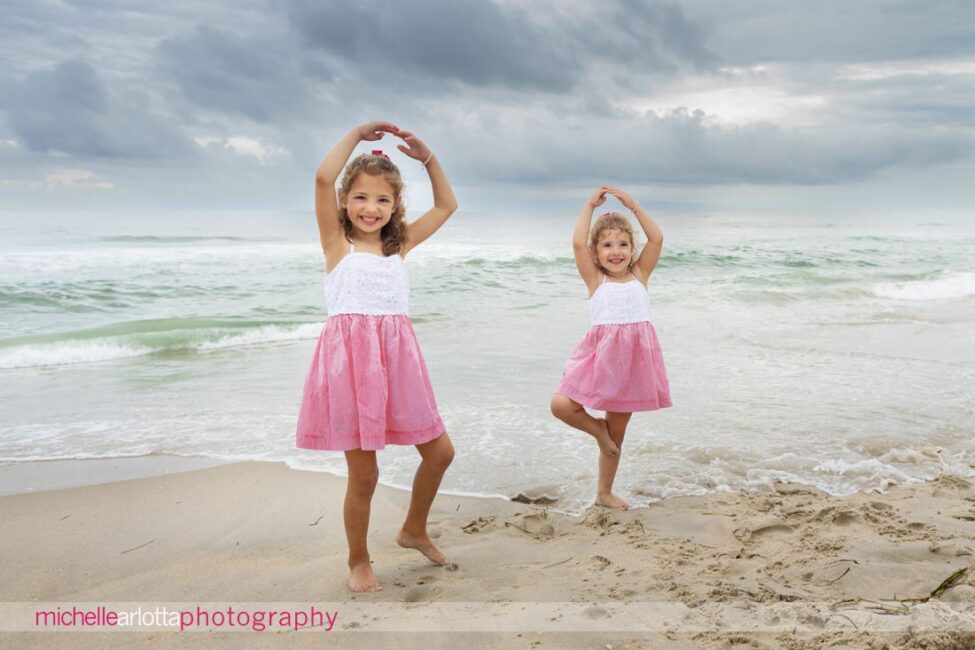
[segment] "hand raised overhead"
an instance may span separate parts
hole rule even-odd
[[[612,187],[606,188],[606,193],[616,197],[628,210],[635,211],[637,207],[637,203],[628,193],[621,189]]]
[[[357,127],[359,138],[364,141],[376,141],[381,139],[387,133],[400,134],[399,128],[391,123],[383,121],[371,121]]]
[[[400,144],[396,146],[402,153],[423,163],[426,164],[432,155],[431,151],[419,138],[409,131],[399,131],[394,134],[403,140],[405,144]]]
[[[605,201],[605,195],[610,190],[609,186],[601,185],[593,193],[586,203],[594,208],[602,205]]]

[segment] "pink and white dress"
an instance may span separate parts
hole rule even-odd
[[[655,330],[650,320],[650,304],[646,289],[637,278],[627,282],[608,282],[605,275],[590,300],[590,328],[567,362],[557,392],[587,407],[599,410],[626,413],[655,410],[672,406],[664,362]]]
[[[380,450],[387,444],[413,445],[425,443],[440,436],[445,429],[437,408],[428,373],[409,316],[409,284],[403,258],[397,254],[386,257],[355,251],[354,247],[324,278],[325,305],[329,314],[316,348],[305,383],[297,427],[296,444],[298,448],[324,450]]]

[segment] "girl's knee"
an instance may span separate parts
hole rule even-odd
[[[373,494],[378,483],[379,473],[377,468],[374,470],[367,470],[350,473],[348,479],[348,490],[356,494],[367,496]]]
[[[629,424],[632,414],[628,413],[623,413],[607,412],[606,416],[609,432],[617,444],[620,444]]]
[[[438,470],[445,471],[449,467],[453,460],[455,455],[454,447],[450,441],[446,440],[443,444],[439,445],[435,452],[429,455],[425,460],[429,461],[431,465]]]
[[[552,413],[556,418],[563,419],[572,411],[572,401],[560,394],[556,394],[551,398],[550,407]]]

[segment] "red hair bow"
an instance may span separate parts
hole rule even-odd
[[[389,160],[389,156],[385,154],[384,154],[382,150],[372,150],[372,155],[381,156]]]

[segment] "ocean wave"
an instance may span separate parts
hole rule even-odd
[[[258,344],[262,343],[279,342],[318,338],[322,332],[323,322],[305,324],[295,327],[287,327],[271,325],[223,337],[215,341],[202,343],[195,347],[200,350],[209,350]]]
[[[120,235],[118,236],[105,236],[96,238],[98,241],[115,242],[135,242],[158,243],[185,243],[211,241],[275,241],[278,239],[265,237],[254,237],[254,238],[235,236],[162,236],[138,235]]]
[[[772,271],[779,271],[783,269],[800,271],[815,269],[831,270],[840,269],[851,269],[880,266],[876,260],[878,251],[857,251],[849,250],[839,254],[832,250],[829,255],[804,250],[771,250],[740,245],[726,250],[702,251],[697,249],[670,251],[665,249],[658,264],[662,268],[685,268],[742,269]]]
[[[109,452],[90,452],[39,454],[0,456],[0,463],[7,464],[14,464],[32,462],[67,461],[80,460],[92,460],[123,459],[153,457],[174,457],[195,458],[199,456],[193,455],[182,456],[174,453],[157,451],[137,451],[128,453],[113,451]]]
[[[130,344],[106,342],[64,342],[37,346],[24,346],[0,351],[0,369],[6,369],[71,364],[120,359],[148,355],[154,351],[150,348]]]
[[[678,267],[695,267],[728,268],[748,267],[754,265],[755,259],[748,256],[729,253],[710,253],[697,250],[669,251],[665,249],[658,264],[661,268]]]
[[[574,260],[571,256],[545,255],[538,256],[528,255],[521,255],[516,257],[494,258],[479,256],[472,257],[459,261],[459,266],[470,267],[477,269],[512,270],[543,269],[553,266],[561,266],[573,264]]]
[[[161,353],[201,353],[228,348],[318,338],[324,323],[240,323],[194,319],[168,319],[155,321],[136,321],[76,332],[14,338],[0,341],[0,369],[51,366],[107,361],[144,356]]]
[[[0,305],[17,308],[22,307],[60,309],[89,312],[114,310],[131,306],[135,303],[196,296],[210,296],[219,291],[224,298],[247,297],[253,287],[228,285],[218,286],[204,286],[188,283],[177,285],[162,285],[154,286],[144,283],[97,279],[75,282],[69,281],[61,282],[45,281],[32,285],[0,285]]]
[[[737,246],[732,250],[703,251],[694,249],[686,250],[664,250],[659,263],[660,268],[759,269],[793,269],[797,270],[816,269],[875,267],[880,265],[860,254],[847,257],[810,255],[797,251],[768,251]],[[571,255],[551,253],[535,254],[519,254],[499,251],[496,255],[474,254],[464,258],[438,255],[428,257],[425,261],[452,262],[466,268],[481,270],[524,270],[543,269],[553,266],[572,266],[575,260]]]
[[[902,283],[885,283],[874,285],[871,292],[877,297],[904,300],[938,300],[964,298],[975,295],[975,273],[971,272],[955,273],[936,278]]]
[[[7,276],[25,272],[30,277],[70,272],[89,272],[107,270],[115,277],[120,270],[132,270],[140,273],[153,272],[160,268],[178,268],[182,265],[199,265],[208,269],[220,264],[243,263],[251,267],[255,264],[286,262],[290,264],[312,263],[320,260],[321,250],[317,243],[296,243],[290,242],[258,243],[248,239],[247,243],[221,245],[200,245],[165,247],[155,246],[103,247],[14,252],[0,256],[0,274]]]
[[[872,295],[868,290],[857,285],[822,284],[802,287],[804,286],[753,288],[742,288],[733,292],[735,299],[744,303],[778,305],[796,302],[806,302],[818,300],[849,299],[859,298]]]

